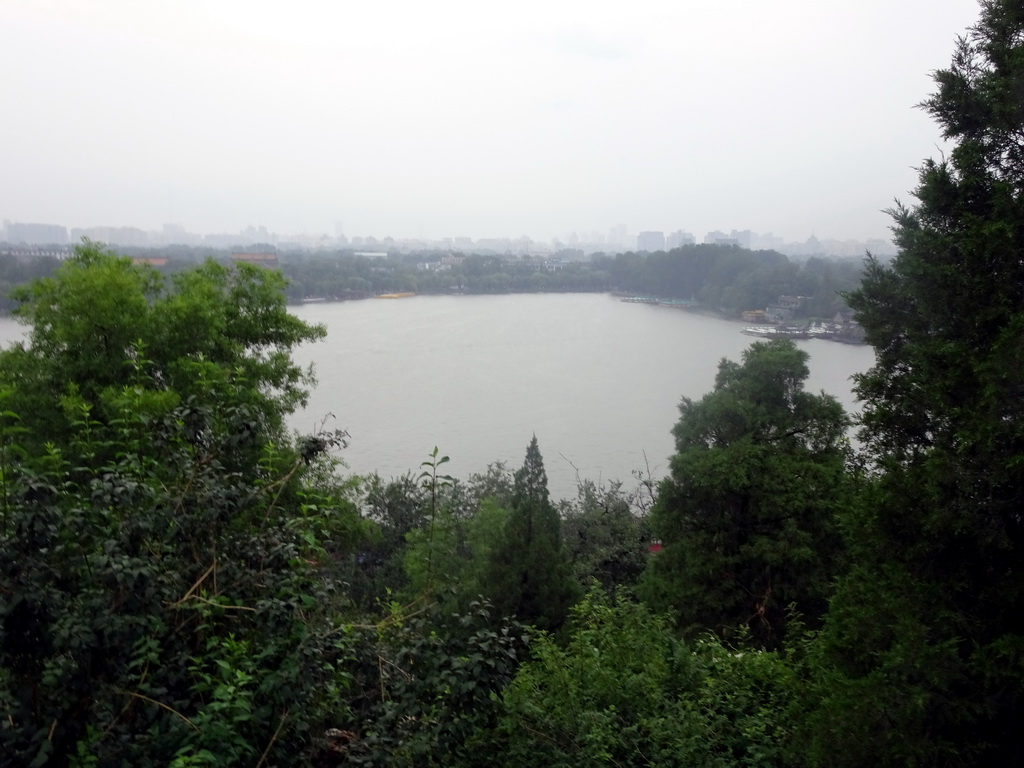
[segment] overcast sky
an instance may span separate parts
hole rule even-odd
[[[128,225],[152,230],[174,221],[195,232],[236,232],[250,224],[281,233],[333,233],[339,221],[346,235],[564,238],[625,223],[630,231],[683,229],[701,238],[710,229],[773,232],[788,239],[888,237],[889,219],[880,211],[915,186],[914,166],[940,152],[939,128],[915,105],[932,91],[931,72],[948,64],[957,38],[979,15],[975,0],[615,0],[518,0],[513,3],[355,0],[3,0],[0,11],[0,219],[81,226]]]

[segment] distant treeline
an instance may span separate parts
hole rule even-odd
[[[385,292],[451,293],[570,292],[620,291],[666,298],[694,299],[704,306],[732,315],[774,304],[780,295],[809,296],[803,307],[808,317],[830,317],[846,306],[841,294],[858,286],[863,265],[862,260],[813,257],[801,263],[774,251],[749,251],[735,246],[689,245],[668,252],[595,255],[588,261],[562,261],[532,257],[508,259],[487,255],[450,256],[446,254],[390,256],[386,259],[374,259],[346,253],[322,254],[283,254],[280,267],[290,281],[288,292],[290,300],[355,298]]]
[[[54,257],[43,257],[21,260],[14,256],[6,254],[0,254],[0,314],[8,314],[17,304],[11,296],[11,292],[15,287],[52,274],[60,262]]]
[[[782,294],[807,297],[801,311],[808,318],[830,318],[846,306],[842,294],[858,286],[863,266],[862,259],[812,257],[804,261],[791,260],[776,251],[752,251],[733,246],[698,244],[663,252],[591,256],[590,261],[553,258],[454,254],[438,252],[367,257],[349,251],[279,253],[279,267],[288,280],[288,301],[356,299],[389,292],[492,294],[509,293],[618,291],[664,298],[692,299],[705,307],[731,316],[774,304]],[[0,312],[9,312],[15,305],[9,294],[13,287],[52,273],[59,261],[52,258],[19,259],[10,255],[0,255]],[[211,258],[222,263],[230,262],[229,252],[181,247],[170,249],[124,249],[129,256],[168,259],[162,270],[173,272]]]

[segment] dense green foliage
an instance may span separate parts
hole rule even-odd
[[[712,630],[726,637],[743,624],[760,644],[774,647],[784,636],[786,612],[790,603],[811,619],[823,615],[830,581],[835,573],[840,548],[836,516],[850,498],[845,431],[850,422],[833,396],[804,392],[808,355],[788,340],[755,343],[744,352],[742,364],[722,360],[713,391],[698,402],[683,398],[680,419],[674,430],[677,452],[671,461],[671,475],[663,481],[651,521],[665,548],[652,561],[644,595],[653,606],[671,611],[689,635]]]
[[[921,166],[916,206],[893,211],[900,254],[890,267],[871,262],[862,287],[850,297],[877,356],[877,364],[856,384],[865,404],[863,438],[880,478],[871,504],[849,524],[856,567],[839,585],[825,640],[835,669],[826,682],[828,694],[822,713],[822,751],[840,749],[852,766],[875,762],[926,765],[1011,765],[1024,760],[1016,730],[1024,716],[1024,574],[1020,568],[1024,547],[1024,430],[1024,144],[1024,9],[1018,1],[985,0],[979,24],[959,44],[949,69],[936,73],[937,92],[922,104],[955,144],[948,158]]]
[[[74,754],[81,765],[216,765],[257,761],[261,754],[310,755],[327,718],[346,708],[348,642],[332,617],[336,584],[325,566],[325,540],[353,541],[360,527],[355,508],[338,486],[315,482],[324,452],[344,437],[322,434],[291,445],[280,420],[302,396],[303,377],[287,354],[296,343],[323,333],[285,314],[278,275],[244,270],[230,274],[210,264],[165,286],[157,274],[94,248],[84,248],[55,274],[21,291],[19,314],[33,325],[29,340],[0,354],[3,411],[0,417],[0,595],[0,742],[7,763],[63,766]]]
[[[585,589],[595,581],[611,593],[621,588],[635,586],[646,568],[652,536],[648,514],[643,514],[642,499],[636,498],[640,493],[624,494],[620,483],[607,488],[600,488],[591,481],[581,481],[576,500],[563,500],[559,505],[559,513],[562,519],[562,534],[576,582]]]
[[[372,611],[381,599],[403,593],[408,582],[403,563],[406,540],[420,530],[428,518],[429,512],[423,489],[410,474],[385,481],[377,476],[367,477],[362,489],[364,517],[373,524],[367,537],[357,550],[340,555],[337,559],[338,572],[348,585],[348,598],[357,609]]]
[[[497,730],[481,736],[505,766],[576,768],[582,765],[649,766],[775,766],[790,763],[791,709],[801,692],[799,680],[785,660],[772,652],[735,652],[708,638],[689,646],[677,640],[662,618],[623,597],[613,603],[594,591],[573,610],[565,646],[543,637],[533,647],[533,659],[523,666],[506,693]]]
[[[154,418],[181,404],[223,406],[227,397],[234,397],[230,405],[249,407],[254,430],[267,437],[281,431],[284,416],[303,400],[307,375],[292,362],[289,351],[300,343],[324,337],[324,328],[308,325],[288,314],[282,292],[284,281],[278,273],[243,264],[232,270],[210,262],[168,277],[88,244],[82,247],[51,276],[18,288],[16,316],[30,326],[29,339],[0,354],[0,388],[10,388],[6,407],[20,415],[28,440],[55,442],[64,450],[70,445],[71,425],[88,413],[88,419],[108,428],[118,409],[118,400],[130,392]]]
[[[403,552],[406,580],[400,583],[407,598],[428,595],[462,611],[482,596],[488,596],[503,609],[522,615],[512,602],[520,598],[503,594],[508,588],[508,568],[502,565],[507,556],[513,568],[520,568],[529,551],[521,536],[521,528],[510,525],[515,505],[515,478],[502,464],[491,465],[485,474],[472,475],[468,483],[447,484],[418,528],[408,532]],[[562,572],[560,555],[553,558],[560,579],[570,578],[570,592],[583,592],[594,580],[610,591],[636,584],[646,567],[651,536],[648,520],[635,493],[625,493],[620,483],[606,488],[581,480],[577,499],[559,501],[555,517],[542,505],[546,525],[541,531],[552,531],[559,520],[561,547],[570,567],[568,575]],[[558,542],[550,536],[550,542],[536,541],[530,544],[550,560]],[[552,565],[542,562],[541,578]]]
[[[499,715],[499,692],[509,684],[530,642],[530,630],[515,622],[496,621],[487,605],[474,602],[464,614],[447,614],[436,604],[408,618],[399,612],[380,624],[374,633],[362,632],[354,654],[354,709],[335,741],[336,756],[352,764],[382,767],[423,765],[444,766],[475,764],[468,741],[472,734],[491,730]]]
[[[135,452],[92,468],[72,467],[57,454],[45,457],[45,469],[5,474],[5,526],[0,541],[0,583],[7,598],[0,609],[0,679],[3,683],[3,750],[9,759],[22,764],[62,764],[65,755],[78,753],[106,766],[164,764],[176,755],[187,765],[224,764],[254,759],[267,747],[284,754],[310,752],[310,734],[322,729],[324,717],[344,706],[345,675],[336,666],[348,656],[345,635],[333,635],[328,610],[334,583],[316,568],[322,535],[344,535],[355,522],[349,507],[307,496],[295,515],[280,501],[290,468],[267,447],[263,465],[246,474],[228,470],[219,459],[247,437],[244,413],[213,415],[204,409],[178,409],[159,421],[147,420],[144,455]],[[83,423],[83,451],[91,448]]]

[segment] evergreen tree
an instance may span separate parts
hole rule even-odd
[[[870,259],[863,284],[849,299],[877,355],[876,365],[858,380],[858,392],[865,401],[863,439],[877,463],[879,482],[873,505],[849,522],[855,567],[840,585],[830,610],[825,644],[832,667],[822,680],[827,694],[817,726],[819,757],[834,766],[839,752],[852,764],[1005,765],[1024,763],[1017,730],[1021,721],[1024,673],[1024,519],[1021,514],[1024,485],[1024,83],[1024,6],[1017,0],[985,0],[979,22],[958,44],[949,68],[935,73],[937,91],[922,104],[955,144],[947,159],[926,161],[920,170],[916,205],[893,210],[898,255],[890,267]]]
[[[487,581],[489,596],[500,616],[512,616],[546,630],[554,630],[561,626],[577,594],[576,586],[572,580],[569,561],[562,542],[559,517],[549,498],[546,474],[535,435],[527,448],[523,466],[515,472],[511,506],[501,542],[495,547]]]
[[[663,481],[652,515],[653,530],[662,540],[663,550],[652,558],[643,589],[652,606],[673,612],[682,628],[693,635],[711,628],[724,636],[744,624],[760,644],[771,646],[781,641],[789,603],[813,620],[823,615],[838,548],[836,512],[848,497],[849,481],[845,472],[847,416],[834,396],[804,392],[808,355],[788,340],[755,343],[743,353],[743,364],[722,360],[713,391],[697,402],[683,398],[680,419],[674,430],[677,452],[671,461],[671,475]]]

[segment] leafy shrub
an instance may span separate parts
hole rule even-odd
[[[532,660],[524,664],[503,697],[499,725],[493,732],[475,734],[478,764],[488,756],[509,766],[550,766],[567,768],[595,764],[626,766],[773,766],[787,764],[789,735],[787,711],[796,701],[800,680],[780,654],[764,651],[736,651],[709,637],[688,646],[674,638],[664,619],[620,595],[613,603],[597,588],[572,610],[568,645],[561,647],[547,636],[535,641]]]
[[[246,410],[214,416],[206,409],[178,408],[165,418],[148,423],[146,440],[160,448],[161,459],[125,450],[118,461],[95,468],[70,467],[51,455],[48,469],[21,469],[2,478],[8,511],[0,539],[0,669],[4,693],[0,742],[7,759],[26,765],[62,764],[71,753],[104,765],[165,765],[176,755],[181,765],[228,764],[269,753],[292,761],[310,753],[313,736],[346,705],[344,663],[351,651],[333,616],[336,586],[321,568],[323,536],[348,530],[350,512],[338,500],[322,499],[320,505],[299,505],[270,461],[250,478],[226,470],[220,459],[246,432]]]
[[[362,635],[356,677],[362,705],[353,715],[351,744],[346,747],[347,759],[354,764],[372,766],[427,765],[448,766],[468,760],[467,739],[476,731],[489,731],[498,714],[498,694],[511,680],[528,648],[531,636],[524,626],[507,620],[496,624],[486,603],[474,603],[468,613],[449,614],[437,603],[405,618],[399,614]]]

